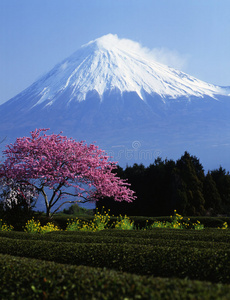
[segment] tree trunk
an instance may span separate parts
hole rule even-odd
[[[46,216],[49,218],[51,218],[51,211],[50,213],[51,208],[50,203],[49,203],[47,195],[44,190],[44,187],[43,187],[40,189],[43,196],[45,200],[46,208]]]
[[[49,205],[46,209],[46,216],[49,218],[51,218],[50,206],[49,208]]]

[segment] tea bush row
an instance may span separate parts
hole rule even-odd
[[[49,234],[51,233],[45,235],[29,234],[22,232],[1,232],[0,237],[7,237],[13,239],[27,240],[31,240],[52,241],[58,243],[92,243],[115,244],[127,244],[150,245],[157,246],[172,247],[176,246],[179,247],[202,248],[229,250],[230,243],[226,241],[225,237],[223,235],[220,243],[220,234],[218,241],[212,239],[208,240],[196,240],[192,239],[191,233],[189,238],[185,239],[181,236],[176,235],[174,230],[170,230],[167,235],[148,235],[148,238],[142,238],[139,233],[139,237],[133,236],[122,236],[124,237],[110,235],[108,231],[104,231],[104,235],[99,235],[95,233],[94,235],[88,235],[86,231],[85,235],[76,233],[76,231],[74,235],[68,235],[63,232],[63,234]],[[216,230],[217,235],[218,237],[218,233]],[[183,235],[186,236],[186,234]]]
[[[2,271],[0,278],[0,292],[2,300],[15,299],[19,300],[30,299],[80,299],[89,300],[98,299],[105,300],[114,299],[114,294],[118,300],[122,299],[173,299],[177,300],[190,299],[205,300],[209,299],[222,300],[226,300],[230,298],[230,285],[216,284],[206,282],[194,281],[173,278],[169,279],[149,277],[119,272],[112,270],[91,267],[66,265],[34,259],[22,258],[0,254],[0,268]]]
[[[126,241],[131,243],[133,238],[138,243],[141,243],[136,240],[141,239],[144,244],[149,243],[149,239],[153,240],[156,239],[170,240],[179,241],[198,241],[217,242],[230,243],[230,230],[209,229],[205,229],[200,231],[188,230],[180,230],[156,228],[152,230],[104,230],[95,232],[85,231],[87,232],[77,231],[57,231],[48,233],[41,235],[31,233],[12,231],[10,232],[0,231],[0,237],[6,237],[20,239],[48,240],[64,242],[99,242],[112,243]]]
[[[31,258],[36,258],[49,261],[54,261],[58,263],[92,266],[93,267],[103,267],[143,275],[150,275],[166,277],[176,277],[183,278],[187,277],[191,279],[206,280],[216,282],[230,283],[230,250],[202,249],[178,245],[170,246],[165,246],[162,240],[162,246],[127,244],[110,244],[88,243],[60,243],[48,241],[11,239],[2,237],[0,241],[0,253]]]

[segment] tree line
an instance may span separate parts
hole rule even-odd
[[[173,214],[174,209],[184,216],[199,216],[206,215],[215,216],[219,214],[224,215],[230,215],[230,174],[224,168],[220,167],[205,174],[204,169],[198,158],[186,152],[176,161],[158,158],[146,168],[143,164],[135,164],[132,166],[128,166],[124,169],[120,167],[115,171],[120,178],[127,179],[131,189],[135,191],[137,198],[131,203],[114,201],[113,198],[104,198],[97,201],[95,206],[101,211],[103,206],[105,210],[110,209],[110,213],[115,215],[124,214],[131,216],[164,216]]]

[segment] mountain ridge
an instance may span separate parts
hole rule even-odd
[[[133,41],[121,39],[113,35],[107,35],[84,45],[72,55],[58,64],[50,71],[26,89],[0,106],[0,136],[8,137],[7,143],[19,136],[29,135],[29,132],[37,128],[49,128],[56,133],[62,131],[65,135],[89,142],[96,141],[101,148],[112,151],[120,144],[126,149],[146,151],[159,149],[163,157],[178,158],[186,149],[194,154],[205,159],[214,160],[218,154],[215,145],[224,145],[219,152],[227,160],[230,147],[230,105],[229,88],[215,86],[199,80],[182,72],[158,63],[150,59],[150,54],[142,47]],[[141,145],[140,149],[132,148],[133,141],[139,141]],[[123,162],[128,159],[124,155]]]
[[[69,91],[69,98],[67,102],[85,100],[88,92],[96,91],[102,100],[104,92],[114,89],[120,90],[121,94],[126,91],[131,92],[136,92],[141,99],[144,100],[144,93],[161,95],[162,99],[170,97],[174,99],[183,96],[188,97],[193,96],[202,97],[205,95],[215,98],[218,94],[224,95],[228,92],[223,88],[210,84],[204,82],[175,69],[170,68],[155,61],[140,46],[139,51],[134,51],[136,43],[129,40],[122,39],[120,40],[114,35],[109,34],[86,44],[69,57],[58,64],[49,72],[42,77],[23,92],[28,92],[32,89],[37,101],[32,107],[43,103],[46,105],[52,105],[60,95]]]

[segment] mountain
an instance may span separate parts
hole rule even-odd
[[[207,168],[217,167],[221,164],[230,170],[229,156],[230,144],[230,87],[221,87],[206,83],[182,72],[157,62],[152,58],[151,53],[137,43],[126,39],[120,39],[115,35],[109,34],[84,45],[72,55],[58,64],[49,72],[19,94],[0,106],[0,138],[7,136],[6,143],[12,142],[18,136],[29,135],[29,131],[39,128],[50,128],[52,132],[61,132],[78,140],[94,141],[122,164],[137,162],[147,164],[151,163],[158,155],[170,158],[178,158],[186,150],[200,158]]]

